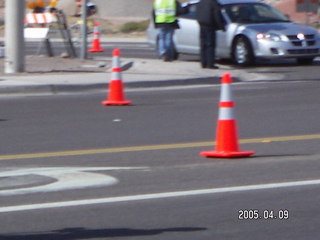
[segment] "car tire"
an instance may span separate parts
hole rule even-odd
[[[311,65],[313,62],[314,58],[297,58],[297,63],[300,65]]]
[[[239,37],[235,39],[232,49],[232,58],[235,64],[241,66],[246,66],[253,65],[255,61],[253,52],[251,44],[249,40],[245,37]]]

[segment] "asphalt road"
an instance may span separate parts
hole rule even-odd
[[[257,153],[251,158],[237,159],[209,159],[199,156],[200,151],[212,149],[218,112],[219,86],[208,86],[192,88],[134,90],[127,92],[127,97],[135,104],[125,107],[104,107],[100,103],[106,96],[102,93],[71,95],[0,98],[1,105],[0,186],[1,203],[0,208],[0,239],[16,240],[61,239],[200,239],[317,239],[319,234],[320,137],[319,114],[319,81],[303,81],[297,82],[249,83],[232,84],[242,150],[252,150]]]
[[[255,65],[246,68],[246,71],[250,73],[263,74],[267,74],[270,79],[276,79],[281,75],[285,75],[287,80],[301,80],[299,79],[308,80],[317,80],[320,73],[319,67],[320,63],[320,58],[316,58],[312,65],[297,65],[296,60],[294,59],[270,60],[257,60]],[[156,51],[145,42],[115,42],[104,42],[100,44],[106,51],[97,53],[88,53],[88,58],[95,59],[111,59],[113,49],[118,48],[121,50],[121,56],[125,59],[157,59]],[[37,53],[46,54],[46,48],[39,48],[39,42],[26,42],[26,54],[33,55]],[[52,45],[54,56],[59,56],[66,51],[66,50],[62,42],[53,42]],[[199,56],[180,54],[179,60],[197,62],[199,61]],[[233,69],[235,67],[230,60],[221,60],[217,63],[224,69]],[[80,55],[80,45],[75,44],[75,49],[79,57]]]
[[[105,42],[101,43],[101,47],[105,50],[104,52],[94,53],[88,53],[88,57],[112,57],[112,50],[115,48],[120,48],[122,51],[122,56],[129,58],[157,58],[156,52],[146,43],[142,42]],[[38,42],[26,42],[26,54],[29,55],[41,54],[45,55],[47,54],[47,50],[45,46]],[[59,56],[63,53],[68,52],[65,46],[62,42],[52,42],[51,45],[54,56]],[[74,45],[77,55],[80,56],[81,46],[79,43],[75,43]],[[89,41],[88,43],[88,49],[92,46]]]

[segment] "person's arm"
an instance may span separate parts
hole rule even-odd
[[[221,5],[217,3],[216,3],[214,7],[214,15],[215,21],[217,25],[217,29],[225,31],[225,22],[221,12]]]
[[[188,5],[187,5],[184,7],[182,7],[180,2],[178,1],[176,1],[176,14],[177,16],[185,14],[187,14],[189,11]]]

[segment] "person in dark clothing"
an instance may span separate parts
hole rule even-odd
[[[220,10],[220,6],[216,0],[200,0],[197,6],[196,13],[197,20],[200,26],[200,52],[201,64],[202,68],[216,69],[218,68],[215,64],[215,58],[216,36],[216,30],[224,30],[224,22]]]
[[[175,50],[173,39],[174,30],[179,28],[177,16],[188,12],[188,8],[183,8],[179,2],[175,0],[155,0],[154,3],[153,13],[153,17],[155,28],[159,29],[158,53],[159,57],[166,61],[170,61],[174,60],[174,48]]]

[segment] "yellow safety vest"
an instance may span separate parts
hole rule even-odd
[[[155,0],[154,4],[155,16],[155,22],[158,23],[172,23],[176,21],[176,1],[174,0]]]

